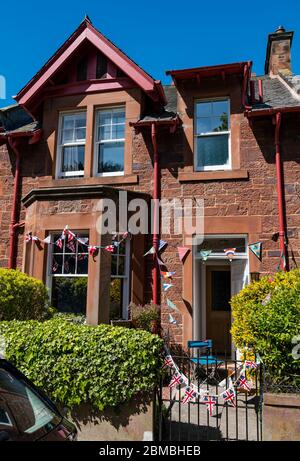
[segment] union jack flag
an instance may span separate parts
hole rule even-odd
[[[196,390],[191,386],[187,386],[185,389],[185,393],[182,402],[184,404],[186,404],[191,400],[197,397],[198,394]]]
[[[247,390],[247,391],[251,391],[253,385],[252,381],[248,381],[244,375],[242,374],[241,374],[237,381],[237,386],[241,387]]]
[[[171,381],[169,385],[170,388],[176,387],[184,382],[182,375],[180,373],[176,372],[173,376]]]
[[[74,242],[71,240],[72,241],[68,241],[67,247],[69,248],[72,253],[75,253],[76,249],[75,248]]]
[[[169,368],[173,367],[174,363],[173,358],[172,359],[171,355],[167,355],[164,359],[164,366],[163,364],[162,368],[171,367]]]
[[[217,401],[217,397],[216,396],[212,396],[208,395],[207,396],[203,396],[201,400],[206,404],[207,408],[208,412],[209,410],[209,415],[211,416],[213,415],[213,411],[215,404],[216,406]]]
[[[245,361],[245,368],[246,370],[255,369],[257,368],[257,364],[255,362],[251,361],[247,361],[249,360]]]
[[[236,406],[235,397],[236,399],[236,394],[234,390],[235,389],[230,388],[226,390],[221,394],[221,395],[225,402],[226,402],[235,407]]]

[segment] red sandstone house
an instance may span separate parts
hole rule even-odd
[[[105,37],[86,18],[69,38],[16,96],[17,105],[0,109],[0,263],[2,267],[18,268],[44,281],[49,288],[52,304],[59,309],[86,313],[88,323],[109,322],[111,318],[127,319],[129,302],[144,304],[152,299],[162,306],[161,323],[176,343],[186,346],[188,339],[212,338],[218,351],[231,349],[229,297],[261,274],[275,272],[279,263],[282,269],[294,267],[300,262],[300,184],[300,79],[291,73],[290,52],[293,33],[280,28],[268,37],[265,76],[252,75],[250,61],[220,65],[167,71],[173,83],[167,87],[155,80]],[[157,228],[152,235],[135,235],[121,244],[113,254],[102,251],[95,257],[88,255],[87,247],[80,244],[72,251],[64,244],[61,249],[54,245],[23,243],[28,232],[42,240],[48,236],[54,243],[66,225],[81,238],[88,238],[91,245],[111,244],[111,236],[101,235],[96,231],[99,198],[109,198],[118,201],[118,190],[128,190],[128,199],[143,197],[204,199],[204,242],[193,235],[193,245],[185,234],[163,233]],[[165,293],[161,288],[158,268],[152,255],[142,256],[153,244],[156,248],[159,237],[168,243],[161,255],[167,270],[176,272],[172,279],[173,286]],[[248,245],[254,242],[263,242],[261,261],[250,252]],[[183,262],[178,259],[177,246],[188,246],[190,250]],[[227,248],[237,248],[231,263],[223,251]],[[205,263],[200,255],[203,249],[212,250]],[[166,303],[167,298],[177,305],[178,311],[170,310]],[[176,323],[170,322],[170,312]]]

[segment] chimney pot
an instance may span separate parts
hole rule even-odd
[[[275,32],[277,34],[283,33],[285,32],[285,28],[281,25],[279,26],[278,27]]]

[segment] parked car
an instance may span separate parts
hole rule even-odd
[[[35,441],[39,440],[56,441],[73,441],[77,439],[77,431],[75,426],[65,418],[62,415],[53,402],[15,367],[0,356],[0,441]]]

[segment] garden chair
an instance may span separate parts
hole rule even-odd
[[[188,341],[188,348],[190,351],[190,360],[194,367],[194,375],[198,382],[200,386],[204,384],[208,384],[215,385],[220,381],[219,370],[220,367],[223,363],[223,361],[218,359],[216,356],[212,355],[212,346],[213,348],[212,340],[208,340],[200,341],[196,341],[192,340]],[[194,350],[196,349],[196,355]]]

